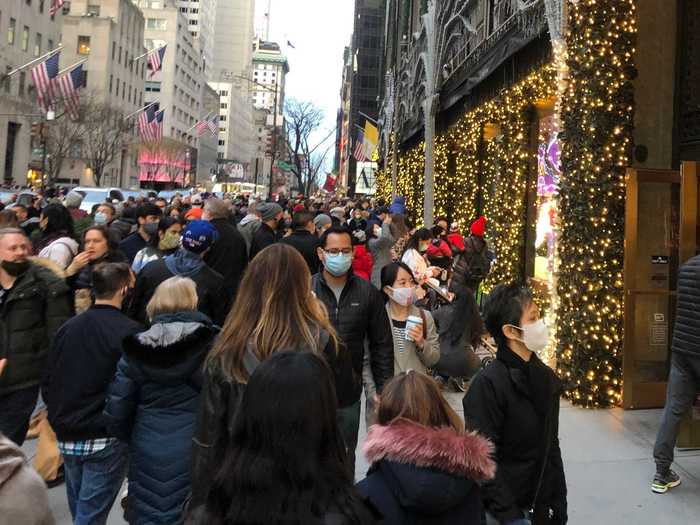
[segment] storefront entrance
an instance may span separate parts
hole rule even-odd
[[[676,304],[677,274],[680,265],[698,253],[696,229],[700,223],[698,216],[698,163],[683,163],[681,171],[631,169],[627,172],[624,283],[625,311],[625,328],[623,370],[623,408],[658,408],[664,405]]]

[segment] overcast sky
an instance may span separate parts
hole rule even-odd
[[[278,42],[287,55],[291,72],[287,75],[286,96],[302,100],[312,101],[324,111],[326,119],[324,125],[325,132],[320,134],[322,139],[336,124],[336,113],[340,103],[340,89],[341,85],[344,47],[349,45],[353,26],[354,0],[271,0],[270,33],[270,40]],[[256,32],[265,28],[265,14],[268,9],[268,0],[256,0],[255,28]],[[286,47],[287,41],[294,45],[295,49]],[[332,161],[332,151],[328,157]]]

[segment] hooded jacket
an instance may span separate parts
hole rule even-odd
[[[491,457],[493,446],[488,440],[475,433],[458,434],[451,428],[429,428],[407,420],[400,420],[390,425],[374,425],[370,428],[363,450],[371,466],[367,478],[358,484],[358,489],[384,515],[384,525],[460,525],[481,523],[482,509],[480,483],[495,476],[495,464]]]
[[[406,208],[405,204],[406,200],[404,196],[396,196],[393,201],[389,209],[391,214],[395,214],[406,215]]]
[[[15,525],[53,525],[55,522],[50,509],[45,483],[29,464],[21,449],[4,436],[0,435],[0,522]]]
[[[202,383],[202,365],[217,332],[209,319],[198,312],[185,312],[156,317],[150,329],[126,338],[124,342],[124,355],[118,364],[117,373],[109,389],[104,415],[107,428],[113,435],[129,443],[130,456],[128,521],[139,525],[179,523],[185,499],[190,489],[190,472],[191,442],[194,431]]]
[[[249,255],[253,237],[261,225],[260,217],[253,213],[247,215],[241,220],[237,226],[237,228],[243,237],[247,248],[247,252]]]
[[[381,289],[381,270],[386,266],[392,262],[392,257],[391,250],[395,242],[395,240],[391,232],[391,228],[390,224],[384,223],[381,228],[381,233],[379,237],[368,239],[367,246],[373,258],[373,265],[371,275],[371,282],[377,289]]]

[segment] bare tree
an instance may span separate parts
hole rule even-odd
[[[64,161],[69,158],[80,158],[82,150],[86,128],[81,122],[74,122],[65,116],[50,123],[46,137],[46,160],[47,182],[50,183],[59,178],[63,165]]]
[[[298,190],[305,195],[309,195],[311,188],[316,181],[316,177],[326,158],[329,148],[323,154],[319,154],[319,150],[336,131],[332,130],[321,140],[316,142],[312,136],[320,127],[324,118],[324,112],[311,102],[298,101],[294,99],[290,99],[286,102],[285,109],[291,169],[297,180]]]
[[[165,137],[160,141],[154,141],[142,142],[138,145],[140,152],[148,154],[152,169],[150,175],[154,180],[162,176],[166,177],[168,182],[176,183],[179,176],[183,181],[187,170],[187,159],[190,148],[187,144],[170,138]]]
[[[123,113],[117,109],[99,100],[87,100],[81,109],[81,118],[79,122],[85,128],[83,137],[82,152],[82,157],[87,167],[91,169],[96,187],[100,185],[107,166],[113,162],[124,146],[128,142],[130,126],[129,121],[125,121]]]

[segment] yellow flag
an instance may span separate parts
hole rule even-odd
[[[378,143],[379,135],[377,127],[372,124],[369,120],[366,120],[364,131],[364,138],[365,142],[369,143],[375,148]]]

